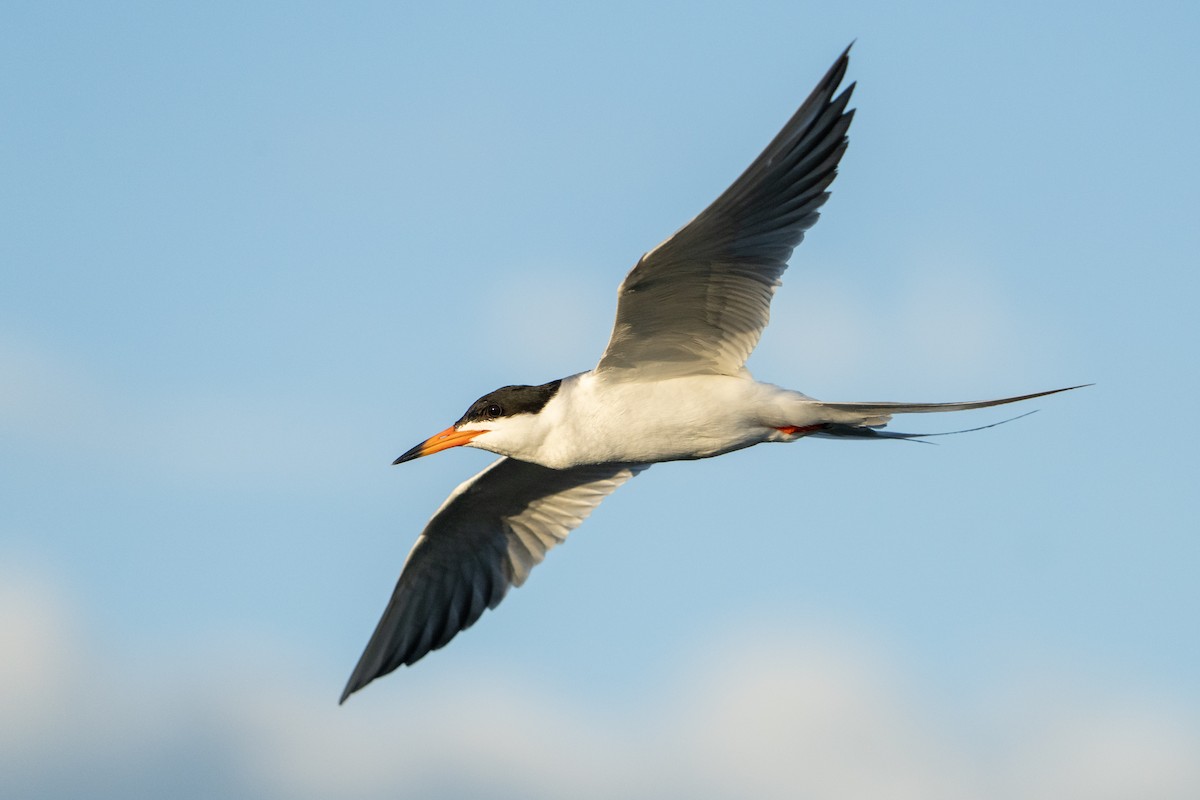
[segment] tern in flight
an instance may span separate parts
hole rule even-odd
[[[943,403],[827,402],[754,380],[744,366],[768,322],[769,304],[794,249],[817,220],[847,144],[853,110],[846,110],[854,84],[837,93],[849,62],[847,48],[771,143],[733,184],[699,215],[640,259],[619,287],[615,323],[606,349],[594,369],[536,386],[504,386],[480,398],[452,425],[395,459],[398,464],[462,445],[498,453],[502,457],[455,489],[433,516],[410,551],[388,605],[346,685],[341,701],[368,683],[443,646],[501,600],[612,491],[654,463],[712,457],[766,442],[792,442],[808,436],[907,440],[921,435],[881,431],[893,414],[974,410],[1049,395],[1064,389],[983,401]]]

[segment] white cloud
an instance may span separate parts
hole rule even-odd
[[[1146,692],[1134,696],[1114,695],[1099,697],[1085,679],[1072,684],[1064,681],[1027,692],[1043,700],[1021,717],[1010,711],[1006,715],[1014,733],[1008,754],[1011,796],[1040,800],[1083,797],[1092,800],[1123,800],[1127,798],[1195,798],[1200,784],[1200,735],[1194,718],[1188,719],[1173,702]]]
[[[10,334],[0,333],[0,425],[11,434],[29,434],[46,435],[52,433],[56,420],[63,415],[74,412],[72,399],[79,391],[79,382],[74,375],[79,371],[66,365],[26,339]]]
[[[590,279],[580,274],[583,270],[566,266],[541,269],[526,265],[506,272],[502,281],[475,290],[482,302],[487,334],[483,355],[502,365],[505,373],[531,373],[527,380],[540,380],[535,376],[545,374],[547,379],[590,369],[599,358],[607,341],[616,304],[616,287],[623,274],[612,275],[610,280],[597,281],[595,271]]]
[[[1054,358],[1057,345],[1047,333],[1045,325],[1031,320],[1003,282],[969,255],[939,254],[926,257],[910,256],[887,266],[890,288],[882,292],[861,283],[864,273],[843,267],[811,268],[789,275],[773,305],[772,321],[753,363],[770,379],[831,399],[858,399],[837,395],[838,387],[868,386],[886,395],[894,387],[920,387],[919,391],[963,391],[982,384],[993,385],[996,374],[1029,372],[1035,363]],[[876,396],[870,399],[918,400],[924,398]]]
[[[872,364],[878,357],[879,341],[887,342],[887,321],[874,318],[864,300],[847,283],[819,273],[801,278],[789,275],[773,303],[771,321],[750,363],[756,372],[761,368],[764,379],[803,391],[819,385],[831,386],[861,378],[874,372]]]
[[[46,708],[53,705],[61,689],[75,682],[70,672],[75,661],[72,643],[75,637],[69,629],[69,615],[63,600],[51,584],[28,569],[16,570],[11,567],[0,573],[0,707],[0,752],[14,753],[25,748],[37,747],[46,739],[57,735]]]
[[[539,685],[537,674],[445,677],[422,697],[407,697],[399,707],[382,692],[367,692],[338,708],[329,688],[304,677],[304,655],[260,643],[200,643],[190,654],[114,654],[83,635],[80,614],[50,583],[11,569],[0,570],[0,740],[7,765],[0,772],[0,795],[29,797],[226,796],[249,798],[519,797],[524,798],[784,798],[902,800],[976,800],[1074,798],[1174,800],[1200,796],[1200,733],[1195,715],[1135,692],[1078,691],[1078,675],[1049,680],[1038,690],[1012,686],[991,695],[1000,714],[948,715],[937,700],[911,692],[888,654],[840,636],[810,630],[802,636],[757,628],[719,637],[680,666],[671,685],[658,687],[652,699],[611,708]]]
[[[303,482],[327,484],[329,475],[336,475],[362,459],[353,442],[357,429],[347,420],[360,410],[349,402],[340,407],[320,406],[317,397],[298,397],[283,390],[270,393],[256,393],[236,387],[183,386],[164,391],[143,383],[137,390],[100,375],[64,354],[13,335],[0,336],[0,428],[15,442],[28,442],[48,457],[101,462],[107,471],[151,476],[158,481],[189,483],[198,479],[226,485],[295,486]],[[315,476],[311,463],[334,464]]]

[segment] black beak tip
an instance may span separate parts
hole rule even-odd
[[[422,445],[418,445],[400,456],[393,461],[391,465],[397,465],[414,460],[422,455]]]

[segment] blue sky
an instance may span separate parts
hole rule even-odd
[[[1177,798],[1200,795],[1200,609],[1195,428],[1185,399],[1199,395],[1195,353],[1200,163],[1194,4],[891,4],[737,3],[733,4],[442,4],[10,4],[0,27],[0,267],[0,760],[0,794],[20,796],[462,797]],[[614,494],[522,587],[447,648],[335,705],[418,530],[453,486],[489,462],[486,453],[455,451],[392,469],[390,461],[499,384],[540,382],[592,367],[606,341],[619,280],[638,257],[704,207],[751,161],[850,40],[858,113],[831,202],[793,260],[752,368],[757,377],[830,400],[969,400],[1095,381],[1095,387],[1033,403],[1040,413],[1000,428],[919,445],[810,441],[652,469]],[[946,430],[1004,418],[986,413],[902,421],[901,430]]]

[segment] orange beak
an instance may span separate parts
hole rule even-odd
[[[450,448],[467,444],[474,438],[488,431],[485,430],[473,430],[459,431],[452,426],[417,445],[396,459],[393,464],[400,464]]]

